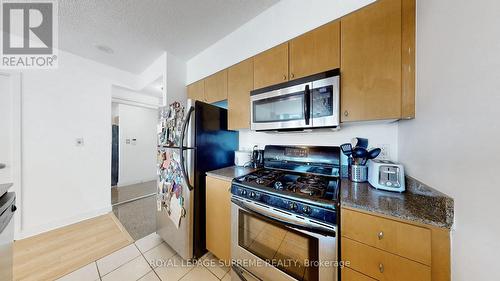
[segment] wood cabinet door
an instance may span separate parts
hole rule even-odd
[[[334,21],[302,35],[290,41],[289,45],[290,51],[290,79],[295,79],[318,73],[340,67],[340,21]]]
[[[259,54],[254,57],[254,89],[257,89],[287,81],[288,81],[288,42],[272,48]]]
[[[227,68],[206,78],[205,81],[205,98],[208,103],[212,103],[228,99],[227,98]]]
[[[362,274],[347,267],[343,267],[341,270],[341,274],[342,278],[343,281],[376,281],[376,279],[374,279]]]
[[[379,217],[342,208],[342,236],[346,237],[383,250],[390,252],[427,265],[431,265],[431,231],[425,228]]]
[[[401,119],[410,119],[415,118],[415,56],[416,26],[415,28],[416,20],[416,0],[402,0],[402,112]]]
[[[393,119],[399,119],[401,115],[401,38],[402,6],[400,0],[380,0],[343,18],[341,24],[341,121],[355,121]]]
[[[206,246],[209,251],[220,259],[226,261],[230,261],[231,235],[231,215],[230,202],[231,195],[230,190],[231,182],[222,180],[207,176],[206,179]]]
[[[200,80],[198,81],[193,83],[187,86],[187,95],[189,99],[197,100],[201,101],[205,101],[205,97],[204,92],[205,91],[204,80]]]
[[[343,260],[350,261],[349,267],[355,270],[378,280],[395,281],[431,281],[431,268],[422,264],[410,260],[369,246],[364,244],[347,238],[343,238],[341,251]]]
[[[228,128],[231,130],[250,128],[250,91],[253,90],[253,59],[248,59],[229,68],[228,71]]]

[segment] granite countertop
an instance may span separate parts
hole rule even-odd
[[[356,183],[352,182],[347,179],[342,179],[341,186],[341,206],[354,208],[390,216],[397,218],[442,228],[450,229],[453,225],[454,209],[454,203],[453,199],[442,193],[410,177],[406,177],[406,191],[403,193],[399,193],[377,190],[368,183]]]
[[[250,173],[256,170],[256,169],[248,167],[229,166],[231,167],[229,167],[224,168],[207,172],[207,176],[209,176],[223,180],[230,181],[232,181],[234,178],[242,176]]]

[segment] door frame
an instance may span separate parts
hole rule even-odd
[[[12,152],[12,175],[13,187],[10,189],[16,193],[16,205],[18,209],[14,216],[15,235],[15,239],[19,239],[23,228],[23,211],[22,205],[23,200],[22,177],[22,74],[18,72],[0,70],[0,76],[8,77],[10,82],[10,87],[13,96],[11,105],[12,109],[13,124],[12,131],[12,142],[11,146]]]

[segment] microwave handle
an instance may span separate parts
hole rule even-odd
[[[311,106],[311,93],[310,86],[308,85],[305,86],[304,97],[304,115],[305,125],[309,125],[310,124]]]

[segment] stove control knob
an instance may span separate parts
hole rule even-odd
[[[241,193],[242,196],[246,196],[247,195],[247,191],[246,190],[242,190]]]
[[[288,206],[290,210],[296,210],[297,208],[297,204],[293,202],[289,202],[289,206]]]
[[[251,198],[255,198],[256,196],[255,192],[250,192],[250,196]]]
[[[311,212],[311,208],[308,206],[303,206],[303,213],[308,214],[312,213]]]

